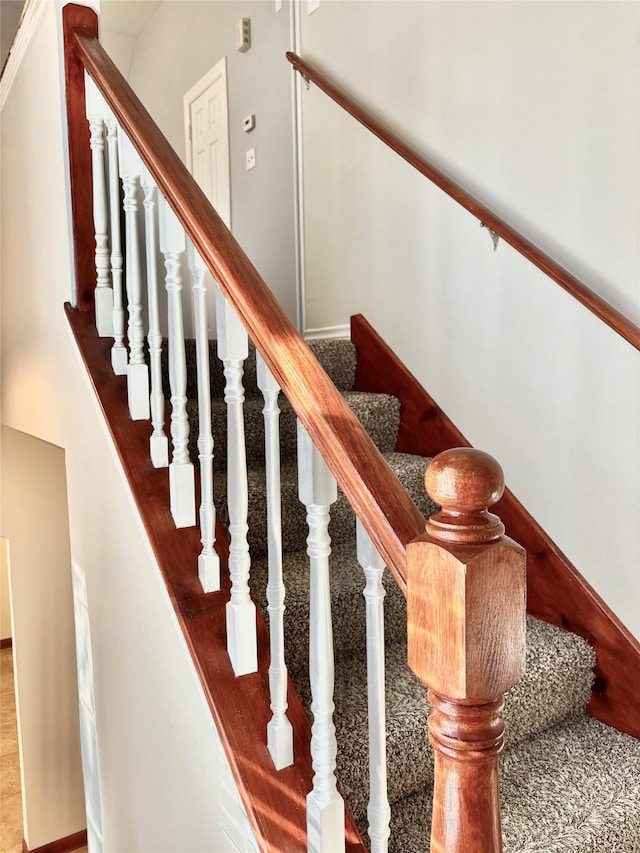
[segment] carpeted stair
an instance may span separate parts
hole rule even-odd
[[[529,617],[526,675],[505,699],[506,745],[501,760],[501,797],[505,851],[521,853],[640,853],[640,743],[584,715],[593,680],[594,652],[584,640]],[[355,516],[342,495],[330,512],[332,612],[336,661],[335,722],[339,749],[337,773],[341,790],[367,842],[368,763],[364,586],[364,575],[355,558]],[[390,850],[405,853],[429,850],[429,820],[433,775],[431,750],[426,735],[428,707],[426,691],[407,668],[405,599],[387,572],[385,601],[388,789],[392,812]],[[297,497],[295,417],[283,395],[279,396],[281,436],[284,568],[286,592],[286,658],[289,672],[307,709],[311,703],[308,675],[309,560],[307,556],[305,511]],[[394,397],[353,392],[356,352],[348,341],[316,341],[310,346],[425,516],[436,509],[424,493],[423,476],[427,460],[394,452],[399,419],[399,403]],[[252,350],[245,371],[245,415],[249,477],[249,538],[252,558],[251,591],[267,622],[267,549],[264,453],[263,401],[256,384],[255,355]],[[226,415],[223,400],[224,377],[212,343],[211,353],[214,433],[216,460],[216,505],[221,519],[226,523],[225,488]],[[194,345],[187,341],[192,459],[197,460],[197,413]]]

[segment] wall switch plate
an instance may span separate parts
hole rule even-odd
[[[255,127],[255,114],[249,114],[243,119],[242,128],[245,133],[252,131]]]
[[[277,13],[281,11],[282,9],[282,0],[275,0],[275,12]]]
[[[307,0],[307,14],[310,15],[318,9],[320,5],[320,0]]]
[[[256,167],[256,156],[255,147],[246,151],[246,170],[250,170]]]
[[[236,25],[236,49],[240,52],[244,52],[248,51],[251,45],[251,37],[250,18],[244,17],[239,19]]]

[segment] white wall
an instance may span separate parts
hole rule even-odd
[[[76,368],[71,386],[77,430],[67,455],[71,516],[70,520],[74,562],[85,572],[92,645],[102,828],[105,851],[230,851],[228,835],[245,837],[252,846],[251,833],[218,736],[151,549],[87,379]],[[87,490],[96,491],[95,500],[87,500]],[[91,489],[90,484],[99,484],[99,492]]]
[[[307,327],[340,326],[355,312],[364,312],[472,443],[494,453],[504,466],[509,486],[635,634],[640,636],[640,357],[504,244],[494,254],[489,237],[470,216],[428,184],[313,88],[303,94]],[[640,4],[599,2],[396,2],[322,2],[318,11],[301,19],[303,57],[314,60],[411,142],[629,316],[640,322],[640,158]]]
[[[8,541],[0,536],[0,639],[8,639],[12,636],[8,577],[9,555]]]
[[[3,427],[0,473],[2,492],[0,507],[1,533],[9,541],[16,704],[19,732],[25,841],[31,850],[53,841],[81,831],[85,826],[83,789],[80,756],[69,538],[64,452],[59,448],[7,427]]]
[[[289,46],[289,2],[276,14],[273,2],[262,0],[220,0],[216,2],[192,2],[188,0],[163,0],[143,27],[133,46],[127,79],[181,158],[186,161],[183,116],[183,95],[223,57],[227,56],[231,185],[231,230],[287,313],[295,321],[297,314],[293,196],[293,153],[291,107],[291,73],[284,55]],[[240,17],[251,17],[251,49],[244,54],[235,49],[235,26]],[[108,48],[111,39],[110,28],[118,27],[118,2],[107,0],[103,4],[106,16],[102,40]],[[251,112],[257,117],[255,130],[247,134],[242,131],[242,119]],[[256,169],[246,171],[245,152],[250,148],[256,148]]]
[[[254,844],[204,697],[138,517],[130,503],[129,492],[92,391],[75,350],[62,307],[70,292],[71,267],[68,252],[55,6],[48,4],[1,114],[2,219],[1,405],[3,422],[10,428],[64,448],[70,519],[71,558],[86,575],[92,637],[104,849],[147,851],[229,850],[231,834],[239,844]]]

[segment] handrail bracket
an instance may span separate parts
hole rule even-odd
[[[494,230],[483,222],[481,222],[480,227],[487,230],[492,241],[494,249],[494,253],[497,250],[500,239],[500,235]]]

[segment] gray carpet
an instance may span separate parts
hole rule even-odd
[[[583,716],[547,730],[516,748],[504,752],[501,761],[501,802],[504,850],[514,853],[640,853],[640,751],[638,743],[593,719]],[[421,853],[429,848],[426,816],[431,808],[431,791],[427,785],[392,808],[390,851],[394,853]]]
[[[584,716],[593,678],[594,652],[584,640],[528,617],[527,668],[523,680],[507,695],[504,713],[506,728],[505,750],[501,758],[501,802],[505,851],[512,853],[640,853],[640,742]],[[335,723],[339,747],[337,772],[340,788],[367,842],[368,757],[367,736],[364,577],[355,557],[355,518],[345,498],[341,494],[331,513],[332,556],[331,561],[332,611],[336,660]],[[388,787],[392,813],[390,851],[408,853],[428,850],[432,781],[432,752],[425,733],[429,709],[424,688],[406,666],[406,605],[389,572],[384,577],[386,650]],[[280,396],[284,567],[286,591],[286,654],[288,670],[310,715],[311,700],[308,676],[308,566],[305,512],[297,497],[295,417],[286,401]],[[424,515],[437,509],[424,493],[423,475],[427,460],[394,452],[400,405],[394,397],[353,393],[356,359],[354,347],[347,341],[316,341],[313,350]],[[266,543],[263,404],[256,385],[255,359],[253,350],[245,366],[245,417],[249,472],[249,538],[252,557],[251,591],[268,622],[266,595],[267,570]],[[223,375],[212,344],[213,421],[216,458],[216,503],[221,520],[226,523],[224,454],[226,450]],[[189,397],[195,397],[195,347],[187,341]],[[189,402],[192,459],[197,460],[197,404]]]

